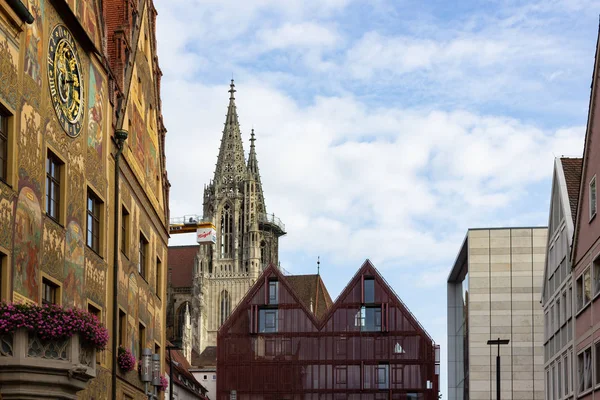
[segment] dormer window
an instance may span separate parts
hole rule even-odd
[[[374,279],[371,277],[365,277],[364,280],[364,303],[374,303],[375,301],[375,296]]]
[[[268,304],[273,305],[279,304],[278,303],[278,281],[274,280],[270,280],[268,283]]]
[[[596,214],[597,208],[597,202],[596,181],[596,176],[594,176],[591,180],[589,184],[589,213],[590,211],[589,220],[593,219]]]

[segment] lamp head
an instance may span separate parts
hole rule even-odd
[[[127,131],[122,129],[119,129],[115,131],[115,137],[118,145],[121,146],[128,137],[128,133]]]

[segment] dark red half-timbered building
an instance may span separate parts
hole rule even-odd
[[[358,271],[333,304],[319,275],[285,276],[274,266],[267,268],[219,331],[217,342],[217,400],[329,400],[348,399],[359,400],[408,399],[431,400],[438,399],[439,377],[439,348],[368,259]]]

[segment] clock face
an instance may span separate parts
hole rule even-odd
[[[72,137],[76,137],[80,134],[83,123],[83,90],[81,70],[81,65],[77,52],[77,48],[73,37],[66,27],[58,24],[53,30],[49,40],[48,59],[48,68],[49,88],[53,106],[60,124],[67,134]]]

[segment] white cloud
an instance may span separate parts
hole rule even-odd
[[[288,236],[282,239],[282,250],[293,252],[308,248],[329,253],[341,264],[370,256],[384,265],[399,260],[414,262],[446,259],[456,251],[455,237],[419,228],[419,222],[423,220],[442,225],[456,223],[457,211],[463,212],[462,230],[467,228],[465,216],[484,221],[509,204],[525,201],[523,188],[551,177],[553,155],[562,152],[577,154],[582,145],[583,127],[545,131],[509,118],[490,117],[462,111],[425,113],[410,109],[372,108],[351,97],[319,98],[311,105],[302,107],[280,91],[252,82],[238,85],[237,103],[245,141],[250,127],[254,126],[257,136],[257,149],[268,211],[280,216],[287,225]],[[215,87],[181,82],[163,91],[168,100],[173,92],[181,96],[183,86],[187,86],[187,97],[178,97],[177,107],[168,111],[171,116],[169,143],[168,166],[173,188],[172,215],[200,212],[203,185],[212,177],[227,100],[227,86]],[[212,99],[203,109],[193,109],[193,97]],[[191,127],[183,116],[192,112],[203,124]],[[195,149],[199,157],[179,157],[182,148]],[[433,257],[426,249],[439,249]],[[190,189],[190,178],[199,183]],[[170,132],[187,132],[179,137]]]
[[[336,44],[340,39],[337,33],[323,26],[310,22],[292,24],[286,23],[276,28],[269,28],[260,30],[257,34],[258,39],[262,41],[265,50],[280,49],[285,49],[291,47],[313,48],[330,47]]]

